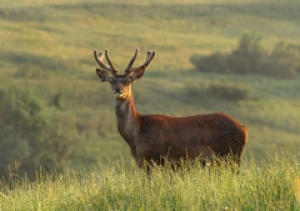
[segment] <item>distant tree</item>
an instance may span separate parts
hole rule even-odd
[[[202,71],[200,72],[215,73],[226,73],[224,72],[228,71],[228,55],[220,53],[221,52],[217,52],[211,55],[205,56],[196,55],[192,55],[190,59],[191,63],[196,67],[196,69]]]
[[[41,168],[47,172],[52,172],[54,168],[58,171],[63,171],[65,166],[72,151],[72,146],[77,139],[76,134],[72,129],[72,123],[68,123],[55,120],[55,118],[46,117],[42,112],[42,107],[38,100],[31,95],[30,92],[13,87],[8,89],[0,89],[0,171],[0,175],[7,177],[11,171],[18,174],[23,175],[25,172],[30,179],[34,179],[35,175],[35,170],[39,170]],[[74,131],[76,131],[75,124],[74,125]]]
[[[238,47],[229,54],[222,54],[218,52],[211,54],[213,55],[206,56],[192,55],[190,60],[197,70],[204,72],[221,73],[251,74],[258,74],[278,78],[291,78],[295,76],[297,72],[300,73],[300,46],[296,45],[289,45],[282,41],[278,43],[270,53],[263,49],[261,42],[261,38],[256,36],[255,33],[245,32],[240,39]]]
[[[228,68],[229,68],[231,72],[236,73],[244,74],[249,73],[258,73],[259,69],[259,66],[261,59],[268,53],[262,48],[261,43],[261,38],[257,36],[253,33],[248,32],[244,32],[241,38],[240,39],[238,48],[232,51],[232,52],[228,59]]]
[[[282,41],[276,45],[271,53],[272,54],[267,55],[261,62],[260,67],[261,74],[267,75],[276,78],[291,78],[295,76],[296,72],[298,72],[300,68],[300,52],[298,47],[289,45]]]

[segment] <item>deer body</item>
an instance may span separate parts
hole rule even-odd
[[[110,81],[113,90],[116,98],[115,105],[115,111],[118,130],[123,139],[128,143],[132,155],[140,167],[147,161],[150,164],[154,162],[159,165],[163,165],[166,159],[172,162],[177,162],[183,159],[195,159],[199,157],[209,159],[215,156],[222,158],[226,156],[232,156],[239,166],[241,162],[241,157],[247,142],[247,128],[235,120],[227,115],[222,113],[217,113],[184,117],[173,117],[161,115],[142,115],[136,110],[131,88],[132,83],[143,75],[146,67],[154,57],[155,52],[148,52],[146,62],[142,65],[135,68],[131,67],[137,55],[137,49],[135,54],[127,68],[124,75],[118,75],[116,70],[113,66],[109,67],[102,62],[102,52],[98,56],[95,50],[95,59],[104,70],[97,69],[97,73],[102,81]],[[107,51],[104,52],[109,64],[111,64]],[[108,74],[112,72],[113,76]]]

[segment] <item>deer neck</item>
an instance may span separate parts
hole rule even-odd
[[[120,134],[125,140],[129,145],[131,148],[135,148],[135,141],[138,134],[139,128],[139,118],[140,114],[137,112],[132,94],[127,98],[125,99],[116,99],[115,106],[115,111],[117,123],[118,130]]]

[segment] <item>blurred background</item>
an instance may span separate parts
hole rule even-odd
[[[117,132],[114,111],[114,99],[108,83],[102,83],[95,73],[96,63],[93,56],[93,49],[101,51],[109,48],[111,59],[119,70],[125,69],[137,46],[140,50],[140,55],[135,62],[136,66],[144,61],[147,50],[157,50],[157,55],[141,80],[134,84],[133,91],[137,109],[144,114],[162,114],[176,116],[185,116],[219,111],[227,113],[248,127],[249,139],[244,159],[252,156],[258,162],[274,155],[274,150],[287,150],[298,158],[300,143],[300,2],[296,0],[163,0],[134,0],[130,1],[122,0],[51,0],[0,0],[0,175],[6,176],[11,173],[23,175],[26,171],[29,178],[34,178],[35,170],[42,168],[49,172],[55,171],[61,172],[70,167],[92,169],[96,165],[107,165],[108,161],[123,160],[128,163],[132,161],[128,146]]]

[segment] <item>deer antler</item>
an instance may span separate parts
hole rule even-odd
[[[136,49],[134,55],[130,61],[129,65],[128,66],[125,71],[125,74],[128,75],[131,73],[136,71],[142,68],[146,68],[151,62],[155,56],[156,51],[147,51],[147,54],[145,62],[141,65],[136,67],[132,67],[133,64],[138,54],[138,49]]]
[[[109,65],[113,71],[116,76],[118,73],[118,71],[114,66],[109,57],[108,51],[109,50],[105,49],[105,56],[107,61]]]
[[[109,66],[105,65],[103,61],[103,53],[101,52],[97,53],[97,50],[94,50],[94,56],[96,61],[100,66],[102,68],[106,71],[113,74],[113,75],[117,75],[118,73],[117,69],[115,68],[110,59],[108,54],[108,50],[105,50],[105,55],[106,59],[109,64]]]
[[[138,49],[136,49],[134,55],[130,61],[126,69],[125,68],[125,73],[126,75],[130,74],[131,70],[130,72],[131,67],[133,64],[138,54]]]

